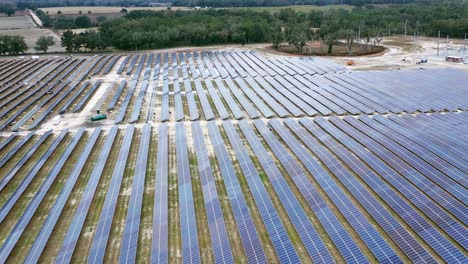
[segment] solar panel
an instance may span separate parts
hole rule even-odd
[[[203,193],[206,213],[210,232],[215,263],[234,263],[234,261],[224,220],[220,202],[217,194],[215,181],[211,167],[207,148],[206,148],[201,127],[198,121],[191,124],[194,143],[195,153],[197,157],[198,167]]]
[[[230,90],[232,92],[249,116],[249,117],[253,119],[259,117],[259,114],[256,110],[251,104],[245,97],[241,90],[235,85],[231,79],[225,79],[226,83]]]
[[[232,163],[230,159],[218,127],[216,123],[213,121],[208,123],[208,128],[211,140],[221,172],[234,215],[242,244],[244,249],[244,253],[249,263],[266,263],[267,261],[264,251],[254,224],[250,214]]]
[[[204,114],[206,120],[210,120],[214,118],[214,114],[212,110],[209,102],[208,97],[200,81],[200,79],[196,79],[194,80],[195,86],[195,90],[196,88],[198,98],[201,104]]]
[[[66,203],[83,168],[92,150],[95,145],[101,130],[101,128],[96,128],[89,138],[87,143],[83,150],[70,175],[66,181],[54,204],[49,212],[40,232],[34,241],[32,246],[25,261],[27,263],[37,263],[54,228]]]
[[[219,51],[216,51],[214,52],[218,59],[221,63],[224,69],[228,72],[229,76],[223,77],[224,78],[230,77],[234,78],[238,76],[237,73],[232,67],[226,59]]]
[[[311,116],[317,114],[317,111],[304,102],[301,98],[297,96],[297,94],[294,94],[283,86],[283,85],[278,82],[274,78],[267,76],[264,80],[268,82],[269,84],[269,88],[273,88],[280,93],[286,98],[296,105],[298,107],[308,115]],[[306,97],[301,97],[304,99],[308,99],[306,100],[312,99],[306,95],[304,96]],[[292,89],[295,91],[297,90]],[[258,80],[260,79],[255,79]]]
[[[284,96],[280,93],[264,79],[259,77],[255,78],[255,79],[262,88],[269,94],[274,98],[283,106],[294,116],[296,117],[301,116],[305,115],[304,114],[301,110],[288,99],[287,96]],[[289,92],[283,89],[282,91],[287,93]]]
[[[44,154],[42,154],[38,161],[34,165],[30,171],[26,174],[13,193],[3,205],[0,209],[0,222],[2,222],[24,192],[49,158],[57,148],[60,144],[68,132],[68,130],[65,130],[59,134],[59,135],[54,141],[48,148]]]
[[[439,147],[435,144],[430,144],[427,140],[423,140],[419,137],[411,133],[407,130],[386,118],[381,116],[375,116],[373,119],[385,125],[385,126],[410,139],[414,142],[418,144],[428,150],[432,152],[441,158],[445,160],[454,166],[463,171],[468,171],[468,166],[464,161],[455,155],[451,155],[446,151]]]
[[[243,70],[241,66],[231,57],[230,53],[228,53],[225,51],[224,50],[221,54],[226,60],[226,61],[230,63],[237,72],[239,76],[243,77],[247,77],[248,76],[247,72]],[[234,79],[233,74],[231,74],[231,75]]]
[[[115,56],[114,58],[105,69],[103,73],[103,74],[107,74],[110,73],[110,72],[115,65],[118,60],[119,60],[121,56],[119,55]]]
[[[19,151],[21,147],[27,143],[32,137],[35,133],[33,132],[31,132],[26,135],[27,136],[22,137],[20,141],[16,143],[10,151],[0,160],[0,167],[3,167],[11,158],[14,154]],[[6,140],[2,142],[2,148],[0,148],[1,149],[5,146],[12,140],[16,137],[16,134],[11,134]]]
[[[344,133],[338,129],[329,122],[321,118],[316,118],[314,121],[322,128],[339,140],[345,146],[351,150],[369,166],[384,178],[387,182],[393,186],[402,194],[408,198],[411,202],[422,210],[427,210],[427,204],[431,204],[434,202],[429,202],[425,196],[420,194],[418,190],[406,182],[402,181],[400,176],[396,175],[394,171],[383,162]],[[398,214],[405,219],[408,224],[425,239],[425,241],[441,255],[444,259],[453,261],[458,259],[461,253],[449,242],[431,225],[418,213],[414,209],[401,199],[399,195],[390,196],[390,191],[379,191],[379,195],[385,199],[391,199],[388,204],[393,207]],[[306,127],[310,130],[309,126],[305,121],[301,121]],[[439,211],[435,205],[431,205],[437,211]],[[379,177],[372,177],[371,179],[377,180]],[[367,174],[358,174],[364,176]],[[369,179],[371,176],[365,178]]]
[[[394,154],[384,148],[366,135],[364,135],[355,129],[353,129],[343,121],[331,117],[330,121],[341,129],[353,135],[356,139],[361,140],[363,144],[369,148],[369,150],[387,162],[393,169],[401,174],[405,179],[419,188],[426,193],[430,193],[433,200],[438,203],[451,213],[462,222],[467,222],[466,218],[467,214],[461,210],[461,204],[452,197],[451,196],[447,196],[441,188],[425,178],[415,170],[402,161]],[[443,221],[437,221],[440,226],[457,239],[459,232],[455,227],[460,225],[457,222],[444,212],[440,211],[437,213],[437,218],[443,219]],[[460,238],[465,244],[468,240]],[[468,239],[468,232],[466,236]]]
[[[97,82],[93,84],[89,90],[84,94],[82,98],[77,104],[73,110],[73,112],[76,112],[81,111],[84,105],[88,100],[95,92],[97,89],[102,83],[101,79],[100,81],[99,79]]]
[[[126,79],[125,81],[124,79],[120,84],[117,90],[109,103],[107,107],[108,112],[109,111],[114,109],[121,94],[122,94],[123,90],[127,83]]]
[[[243,80],[241,81],[245,84],[242,85],[248,86],[245,82],[246,81],[255,92],[256,93],[260,96],[279,117],[284,117],[290,114],[287,111],[282,105],[275,101],[275,99],[271,96],[257,84],[257,83],[253,78],[249,76],[249,77],[245,78],[245,81]]]
[[[239,107],[234,99],[231,95],[229,91],[225,86],[222,80],[220,79],[216,79],[215,82],[219,92],[226,102],[233,115],[235,119],[240,119],[244,117],[244,115],[242,111]]]
[[[223,126],[230,141],[244,175],[247,181],[266,229],[271,239],[274,248],[281,263],[299,263],[299,258],[292,244],[268,194],[260,179],[259,175],[247,151],[243,145],[239,136],[236,132],[234,127],[230,121],[225,121]]]
[[[205,85],[207,88],[208,93],[210,94],[211,99],[212,99],[217,110],[220,118],[222,119],[226,119],[230,117],[230,116],[223,103],[221,100],[220,96],[218,95],[217,91],[213,86],[211,78],[207,78],[209,79],[204,80]]]
[[[70,262],[85,220],[88,212],[103,170],[107,160],[116,136],[118,129],[115,125],[114,127],[112,127],[102,148],[98,158],[84,190],[77,208],[61,246],[55,261],[57,263],[66,263]]]
[[[179,122],[180,123],[176,123],[176,136],[175,141],[176,145],[177,167],[179,195],[180,227],[182,247],[182,261],[189,263],[200,263],[200,251],[198,241],[198,236],[192,187],[189,159],[187,147],[187,142],[185,136],[185,129],[184,124]]]
[[[437,184],[446,192],[450,194],[465,204],[468,202],[468,198],[466,193],[466,189],[441,173],[431,166],[431,162],[427,163],[417,156],[380,133],[353,118],[345,117],[344,120],[355,128],[364,133],[392,152],[418,171],[427,178]]]
[[[12,134],[11,134],[0,143],[0,151],[4,149],[3,148],[7,146],[17,135],[16,133]]]
[[[45,132],[23,156],[6,175],[0,181],[0,191],[2,191],[5,187],[11,180],[22,167],[28,160],[38,149],[47,138],[51,135],[52,131],[50,130]]]
[[[132,96],[136,88],[137,82],[136,80],[135,80],[130,83],[130,86],[124,99],[121,105],[120,111],[119,112],[115,120],[115,124],[118,124],[124,120],[124,117]]]
[[[236,78],[235,80],[237,84],[238,84],[240,88],[249,98],[260,111],[263,115],[264,117],[269,118],[273,116],[274,114],[270,109],[263,101],[262,99],[257,96],[254,91],[251,90],[242,78]]]
[[[350,199],[346,198],[346,195],[327,172],[302,146],[293,136],[290,132],[285,129],[278,120],[272,120],[269,123],[291,149],[323,189],[327,191],[328,196],[351,225],[372,252],[379,262],[402,262],[399,258],[377,231],[366,219],[352,203]],[[334,159],[319,151],[315,144],[316,142],[307,134],[301,133],[300,138],[326,165],[330,165],[328,161],[333,161]],[[339,166],[334,165],[329,167],[335,175],[340,176],[343,170],[338,170]],[[289,122],[290,126],[294,123]],[[299,131],[303,132],[303,130],[298,129]],[[298,127],[294,126],[297,130]]]
[[[309,255],[315,263],[334,263],[333,258],[307,216],[293,192],[289,187],[280,170],[275,164],[274,160],[269,156],[267,151],[255,134],[255,133],[246,120],[242,120],[239,124],[242,131],[250,145],[254,153],[268,177],[276,192],[282,204],[286,210],[290,219],[303,243]]]
[[[175,120],[178,121],[185,119],[184,109],[183,107],[182,96],[180,92],[174,94],[175,113]]]
[[[15,225],[12,231],[3,244],[0,250],[0,262],[4,263],[11,252],[37,210],[60,171],[84,133],[84,128],[80,128],[75,135],[57,162],[54,166],[29,204],[21,217]],[[41,159],[45,161],[48,157],[48,153],[54,150],[52,145],[47,152]],[[22,188],[24,180],[16,190],[19,192],[27,187]],[[56,141],[58,145],[63,138],[59,136]],[[63,131],[61,135],[65,136],[68,133]],[[4,206],[8,206],[11,197]]]
[[[188,109],[189,107],[190,120],[194,121],[195,120],[199,119],[199,115],[197,106],[195,100],[193,91],[189,79],[185,79],[184,82],[185,94],[187,99]]]
[[[157,153],[155,186],[154,200],[153,221],[151,256],[151,264],[162,263],[168,263],[168,256],[169,252],[168,245],[168,171],[169,164],[168,153],[168,146],[169,142],[168,137],[168,129],[167,124],[161,124],[159,127],[158,146]]]
[[[122,241],[119,262],[122,263],[135,263],[136,261],[137,249],[142,205],[145,181],[148,159],[149,147],[151,135],[151,124],[146,124],[142,129],[140,143],[135,168],[135,173],[133,178],[132,189],[128,206],[127,216],[126,218]]]
[[[305,173],[297,162],[296,159],[289,155],[288,151],[282,146],[279,140],[275,137],[267,126],[261,120],[255,120],[254,124],[257,129],[290,176],[293,181],[310,207],[317,217],[327,233],[346,262],[364,263],[368,263],[366,258],[355,242],[332,211],[327,205],[323,198],[309,180]]]
[[[137,121],[140,115],[140,113],[144,98],[146,94],[148,86],[148,81],[146,80],[144,81],[143,81],[139,92],[137,97],[134,103],[134,107],[130,118],[129,123],[133,123]]]
[[[135,56],[134,54],[132,61],[130,63],[129,67],[127,69],[126,74],[129,75],[130,75],[133,70],[134,66],[135,65],[137,61],[140,56],[140,54],[136,54]]]
[[[104,256],[106,249],[116,206],[120,191],[122,181],[125,170],[135,128],[132,124],[126,128],[125,134],[113,171],[102,210],[99,219],[88,256],[87,263],[102,263],[104,260]]]
[[[121,74],[123,71],[131,56],[126,56],[124,60],[121,64],[119,68],[116,73],[119,74]]]

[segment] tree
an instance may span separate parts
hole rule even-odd
[[[36,14],[42,22],[43,26],[46,27],[51,27],[52,25],[52,19],[46,13],[41,10],[36,10]]]
[[[55,29],[68,29],[75,28],[75,20],[72,18],[68,18],[64,16],[59,16],[59,17],[55,19],[54,26]]]
[[[306,24],[289,24],[287,28],[286,32],[288,40],[288,44],[293,46],[301,53],[303,52],[303,48],[306,46],[309,35],[310,34],[308,34],[310,30]]]
[[[11,50],[12,54],[16,55],[17,54],[24,54],[28,49],[28,47],[23,36],[15,35],[13,35],[11,41]]]
[[[96,20],[99,25],[107,21],[108,20],[107,17],[103,16],[100,16],[96,18]]]
[[[11,16],[11,15],[15,14],[15,6],[13,4],[7,3],[0,3],[0,13],[3,13],[7,15],[7,16]]]
[[[33,48],[37,51],[42,51],[45,53],[46,53],[49,47],[56,44],[52,36],[42,36],[38,38],[35,44],[37,45]]]
[[[350,55],[352,51],[352,47],[356,38],[356,33],[351,29],[347,29],[340,31],[340,35],[344,38],[346,39],[346,44],[348,51],[348,52]]]
[[[87,16],[80,16],[75,19],[75,26],[78,28],[87,28],[91,27],[92,24],[90,18]]]
[[[231,38],[234,43],[242,43],[240,44],[244,45],[246,41],[246,36],[244,32],[239,32],[241,33],[234,32],[236,33],[233,33]]]
[[[282,42],[282,27],[277,25],[273,25],[271,28],[272,40],[272,47],[275,49],[279,48],[279,47]]]
[[[25,53],[28,49],[28,47],[25,41],[23,36],[15,35],[0,35],[0,54],[3,55],[7,55],[5,54],[12,55],[22,54]]]
[[[98,31],[94,30],[86,30],[86,31],[79,34],[79,35],[75,37],[76,41],[76,44],[80,45],[79,46],[79,47],[83,47],[93,52],[97,49],[98,50],[104,50],[108,46],[106,42],[103,39]],[[138,41],[135,41],[136,46]],[[137,33],[141,35],[139,32]]]
[[[63,32],[61,39],[61,46],[65,48],[67,52],[72,52],[73,50],[73,40],[76,35],[73,31],[69,30],[67,30]]]
[[[337,10],[335,11],[330,11],[324,14],[320,31],[323,35],[324,42],[327,46],[327,54],[331,54],[333,52],[333,48],[335,44],[339,37],[338,31],[346,24],[345,18],[347,17],[348,13],[346,10]]]
[[[11,15],[15,14],[15,9],[11,6],[5,10],[4,13],[8,16],[13,16]]]

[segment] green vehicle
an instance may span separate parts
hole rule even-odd
[[[94,121],[92,122],[97,121],[107,119],[107,116],[105,114],[102,114],[94,116],[91,117],[91,121]]]

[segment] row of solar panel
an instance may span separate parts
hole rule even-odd
[[[312,223],[301,204],[301,199],[308,205],[345,261],[359,263],[375,260],[379,262],[402,263],[400,251],[412,262],[433,262],[441,259],[449,263],[462,263],[467,259],[462,249],[467,249],[466,192],[454,192],[466,186],[466,163],[457,153],[456,143],[466,136],[457,125],[466,123],[466,114],[446,114],[363,117],[301,119],[297,121],[288,118],[283,122],[272,120],[267,124],[257,119],[251,126],[245,119],[236,126],[229,121],[223,122],[222,127],[227,137],[225,141],[216,122],[208,122],[206,136],[198,122],[193,122],[191,128],[214,255],[219,262],[233,263],[233,258],[208,154],[207,142],[211,142],[229,199],[246,258],[250,262],[266,262],[266,257],[251,214],[239,182],[237,171],[245,177],[255,204],[279,261],[291,263],[300,262],[294,246],[262,181],[259,170],[264,171],[307,252],[314,262],[330,263],[334,260],[321,235],[316,231],[317,225]],[[192,181],[185,124],[177,123],[175,129],[180,218],[183,261],[199,263],[200,253],[193,200]],[[161,124],[159,131],[156,171],[152,262],[168,262],[168,150],[169,138],[167,124]],[[135,262],[143,192],[151,136],[151,127],[148,123],[142,130],[120,257],[121,262]],[[134,132],[134,126],[127,126],[87,262],[102,262],[105,252],[118,195]],[[117,135],[117,128],[113,127],[109,133],[88,181],[55,262],[69,262],[72,257],[102,173]],[[9,256],[62,168],[84,134],[81,128],[74,136],[36,193],[0,249],[0,262],[4,262]],[[100,128],[92,134],[50,212],[28,255],[28,260],[34,262],[38,260],[92,149],[100,133]],[[68,131],[64,131],[58,135],[9,197],[0,210],[0,223],[5,218],[38,173],[64,139]],[[1,191],[50,135],[51,130],[41,136],[1,181]],[[12,145],[17,135],[6,138],[0,145],[7,163],[11,157],[8,150],[18,150],[30,140],[31,134]],[[431,124],[442,130],[452,131],[453,137],[446,137],[435,131],[419,134],[420,129]],[[358,236],[373,256],[366,256],[351,234]],[[301,194],[296,196],[287,181],[288,176]],[[262,167],[257,167],[249,154],[250,147]],[[230,153],[231,148],[241,169],[235,169]],[[452,188],[444,188],[433,183],[438,179]],[[246,143],[241,138],[237,128],[243,133]],[[433,255],[426,247],[430,248],[438,255]],[[416,240],[414,235],[420,236],[421,241]],[[340,217],[347,219],[345,225]],[[283,174],[280,165],[288,175]],[[369,220],[377,222],[378,227]]]
[[[76,92],[75,90],[84,79],[97,66],[94,72],[100,72],[105,65],[108,64],[107,68],[114,65],[116,60],[109,61],[112,56],[95,56],[96,59],[82,59],[66,60],[56,63],[49,63],[41,64],[42,68],[35,73],[26,80],[19,87],[15,87],[3,92],[1,96],[3,98],[1,106],[7,108],[0,115],[9,117],[0,125],[2,130],[15,123],[11,128],[12,131],[19,131],[28,121],[34,121],[24,129],[30,130],[35,128],[49,116],[58,105],[63,104],[58,112],[63,115],[74,102],[76,104],[72,111],[78,111],[82,109],[84,105],[95,92],[102,82],[98,81],[88,88],[89,82],[85,82]],[[41,76],[30,84],[28,82],[39,76]],[[76,102],[77,98],[81,96],[80,101]],[[68,97],[70,98],[63,103],[63,101]],[[38,74],[44,72],[42,76]],[[88,89],[86,93],[83,92]],[[16,108],[21,105],[19,109]]]
[[[382,86],[378,89],[368,89],[373,87],[371,75],[364,77],[356,73],[342,74],[312,75],[306,72],[302,75],[287,75],[265,76],[257,75],[253,78],[249,76],[222,79],[218,78],[213,79],[208,73],[202,80],[195,76],[193,82],[196,90],[192,90],[192,84],[189,78],[183,78],[185,93],[181,92],[178,66],[172,68],[172,82],[169,78],[169,57],[166,52],[164,59],[162,89],[158,87],[158,78],[154,86],[148,112],[152,113],[155,100],[161,100],[161,112],[158,121],[169,121],[172,113],[169,99],[173,96],[174,117],[175,121],[182,121],[185,117],[183,105],[183,97],[187,98],[190,120],[202,119],[207,120],[218,118],[223,120],[231,118],[240,119],[245,117],[256,118],[262,116],[266,118],[294,116],[293,117],[323,115],[370,114],[377,113],[381,114],[422,111],[433,111],[429,103],[423,101],[416,107],[410,106],[407,102],[408,95],[403,91],[395,91],[394,86]],[[203,74],[206,70],[197,69],[196,65],[200,66],[198,53],[188,53],[187,65],[184,60],[180,67],[184,76],[189,71],[193,73],[199,71]],[[467,105],[460,102],[461,95],[467,88],[460,85],[453,85],[452,99],[443,101],[446,105],[450,105],[453,100],[460,109],[466,109]],[[147,89],[143,86],[137,100],[130,122],[135,122],[141,108],[141,103]],[[443,97],[432,89],[419,89],[419,96],[424,98]],[[435,76],[439,74],[444,75],[445,71],[433,70],[429,73],[411,75],[415,82],[427,75]],[[161,89],[161,99],[156,99],[157,89]],[[196,98],[199,102],[202,112],[202,116],[198,112]],[[153,116],[149,115],[144,121],[151,121]],[[184,53],[179,53],[180,57],[186,58]],[[203,52],[201,58],[207,55]],[[160,70],[158,65],[154,70]],[[455,109],[447,107],[443,109]],[[169,92],[170,87],[174,88]],[[394,75],[399,73],[389,73]]]
[[[301,75],[308,73],[313,74],[321,74],[329,73],[344,72],[346,68],[318,58],[310,59],[304,59],[292,58],[282,59],[272,58],[268,59],[254,52],[226,51],[219,52],[203,51],[201,52],[186,52],[170,53],[157,54],[164,57],[164,61],[157,60],[155,67],[158,71],[153,74],[155,81],[159,75],[159,70],[162,69],[163,80],[169,77],[168,72],[170,68],[182,67],[186,66],[191,69],[191,76],[194,79],[201,77],[205,79],[210,77],[214,79],[220,77],[224,79],[228,78],[245,77],[249,76],[254,77],[260,76],[264,77],[268,76]],[[127,75],[130,75],[140,55],[138,54],[127,57],[117,72],[119,74],[127,68]],[[188,72],[183,71],[183,78],[189,78]],[[169,66],[169,60],[173,63]],[[162,61],[162,67],[159,65]],[[152,66],[152,63],[147,64]]]

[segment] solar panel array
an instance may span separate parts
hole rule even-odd
[[[244,51],[193,51],[119,55],[99,55],[78,59],[0,60],[0,129],[7,131],[0,141],[0,262],[40,262],[199,263],[204,262],[227,263],[466,263],[468,246],[468,176],[468,154],[466,100],[468,75],[464,72],[448,69],[384,72],[380,71],[354,72],[320,58],[283,58]],[[103,105],[110,121],[97,128],[37,129],[56,115],[83,117]]]

